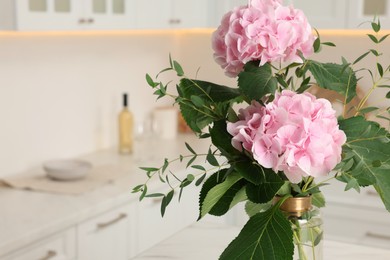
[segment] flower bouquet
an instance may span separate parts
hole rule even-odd
[[[320,51],[324,45],[334,47],[333,43],[321,41],[319,33],[314,33],[303,12],[291,6],[285,6],[278,0],[251,0],[247,6],[237,7],[223,17],[221,24],[212,36],[212,46],[215,59],[229,77],[237,77],[237,87],[229,87],[186,77],[181,65],[170,57],[168,67],[164,69],[154,78],[147,74],[146,79],[157,98],[170,97],[177,103],[186,122],[199,138],[210,138],[212,144],[207,152],[200,154],[186,143],[190,155],[181,155],[172,160],[165,159],[161,167],[142,167],[150,180],[155,177],[168,184],[171,190],[166,194],[148,193],[147,183],[135,186],[133,192],[140,192],[140,198],[162,196],[161,211],[163,215],[175,192],[179,192],[179,199],[184,188],[191,184],[202,185],[199,200],[199,219],[208,214],[222,216],[238,203],[245,202],[249,220],[238,235],[222,253],[220,259],[302,259],[315,259],[322,240],[321,220],[318,216],[318,208],[325,206],[325,200],[320,188],[334,178],[346,184],[345,190],[373,185],[380,196],[387,210],[390,210],[390,132],[375,122],[366,119],[366,114],[370,112],[389,122],[389,107],[383,111],[376,107],[366,107],[367,100],[373,91],[379,88],[389,88],[389,66],[383,67],[379,62],[381,54],[378,48],[388,35],[380,36],[380,21],[376,19],[370,23],[374,33],[368,35],[375,47],[350,62],[343,58],[340,64],[319,62],[308,58],[313,54]],[[348,105],[357,95],[357,65],[370,54],[377,58],[376,71],[367,70],[372,79],[372,87],[355,106]],[[338,117],[329,100],[317,97],[309,92],[314,86],[342,95],[343,113]],[[158,80],[159,74],[173,70],[181,80],[176,86],[177,94],[169,92],[168,85]],[[168,170],[173,161],[186,161],[187,167],[198,173],[181,177]],[[205,157],[204,164],[196,164],[196,158]],[[385,97],[390,98],[390,91]]]

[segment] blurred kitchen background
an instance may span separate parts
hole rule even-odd
[[[117,117],[121,107],[122,93],[127,92],[129,96],[129,107],[135,118],[135,125],[142,125],[156,107],[170,104],[170,100],[156,102],[145,80],[145,73],[154,75],[167,66],[169,54],[183,66],[187,76],[194,77],[199,67],[198,78],[235,87],[235,79],[228,79],[213,59],[211,47],[211,34],[218,25],[222,15],[235,6],[248,3],[241,0],[88,0],[0,0],[0,178],[13,176],[39,166],[45,161],[55,158],[73,158],[118,146]],[[304,10],[312,26],[319,30],[323,41],[335,42],[337,48],[324,47],[322,52],[312,58],[332,62],[341,62],[341,56],[352,62],[363,53],[375,47],[366,35],[369,23],[376,14],[380,16],[382,28],[386,30],[390,29],[390,0],[329,0],[325,1],[293,0],[294,6]],[[383,215],[383,206],[370,200],[381,202],[375,193],[371,190],[363,194],[367,203],[359,209],[375,215],[376,220],[383,224],[389,222],[389,215]],[[0,256],[18,254],[32,245],[28,237],[16,238],[13,242],[0,241]],[[371,245],[389,245],[390,237],[388,230],[383,231],[383,225],[359,235],[360,242],[368,239]],[[360,197],[345,197],[341,185],[338,193],[333,195],[356,210],[355,202],[365,200]],[[376,106],[389,107],[383,90],[372,97],[369,103]],[[381,47],[385,67],[390,59],[390,45],[386,41]],[[366,89],[371,87],[368,75],[363,73],[364,79],[359,81],[359,88]],[[368,58],[355,69],[363,67],[375,68],[375,59]],[[370,223],[340,217],[340,223],[355,221],[358,225],[371,227]],[[9,188],[0,188],[0,195],[9,196]],[[133,184],[129,182],[124,192],[128,195]],[[45,235],[62,231],[52,228]],[[241,217],[229,222],[241,224]],[[87,217],[102,213],[97,209]],[[344,239],[356,241],[355,236]],[[67,259],[77,259],[74,254]],[[10,225],[14,222],[2,219]],[[336,227],[334,235],[340,235]],[[68,228],[75,224],[68,222]],[[0,209],[8,206],[0,204]],[[80,221],[85,221],[84,217],[79,217]],[[43,239],[43,235],[33,237]],[[5,259],[25,259],[13,257]]]

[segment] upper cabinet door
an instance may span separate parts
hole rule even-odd
[[[16,30],[51,30],[78,29],[79,25],[79,15],[82,11],[83,6],[79,0],[16,0],[15,4],[16,12]]]
[[[324,1],[302,0],[284,0],[285,4],[293,4],[295,8],[301,9],[305,14],[309,22],[313,28],[320,29],[331,29],[338,28],[336,29],[346,28],[347,6],[348,3],[347,0],[328,0]]]
[[[142,29],[160,29],[169,28],[172,17],[172,0],[137,0],[136,3],[137,10],[136,13],[136,27]]]
[[[134,0],[84,0],[84,10],[83,18],[86,25],[87,29],[128,29],[134,27],[135,23],[135,15]]]
[[[16,10],[16,30],[88,30],[97,29],[101,30],[110,29],[130,29],[135,27],[135,15],[134,0],[16,0],[15,6]]]
[[[173,0],[173,8],[171,26],[177,28],[199,28],[210,27],[210,23],[209,21],[210,15],[210,10],[209,6],[210,6],[209,0],[197,0],[195,1],[191,0]]]
[[[347,27],[354,29],[370,29],[371,27],[370,23],[375,16],[380,18],[380,21],[383,28],[390,28],[390,0],[349,0],[349,5],[348,22]]]

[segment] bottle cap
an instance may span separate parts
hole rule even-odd
[[[123,106],[126,107],[127,107],[128,103],[127,97],[127,93],[124,93],[123,96]]]

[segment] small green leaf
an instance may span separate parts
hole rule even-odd
[[[383,76],[383,68],[381,64],[379,63],[377,63],[377,68],[379,73],[382,78]]]
[[[387,34],[383,36],[379,41],[379,43],[385,40],[390,34]]]
[[[330,42],[323,42],[320,44],[325,45],[332,47],[336,47],[336,45],[334,43]]]
[[[177,74],[177,76],[181,77],[182,76],[184,75],[184,72],[181,66],[178,62],[174,60],[173,63],[173,67]]]
[[[187,169],[196,159],[197,157],[197,155],[194,155],[188,162],[186,166]]]
[[[219,166],[219,164],[216,158],[212,152],[210,148],[206,157],[207,162],[208,162],[213,166]]]
[[[319,37],[317,38],[316,38],[313,44],[314,52],[317,53],[320,51],[321,47],[321,42]]]
[[[367,52],[358,57],[353,63],[354,64],[358,63],[360,61],[367,56],[370,52],[370,51]]]
[[[360,187],[358,182],[355,178],[351,178],[348,182],[345,188],[345,191],[347,191],[351,189],[352,188],[359,192],[360,192]]]
[[[196,153],[192,148],[186,141],[185,144],[185,145],[188,150],[193,154],[195,155]]]
[[[375,111],[379,109],[378,107],[367,107],[362,109],[358,112],[363,115],[367,113],[369,113]]]
[[[375,36],[371,34],[367,34],[367,35],[373,42],[377,44],[378,42],[379,44],[379,41]]]
[[[203,174],[195,183],[196,186],[198,186],[202,183],[205,178],[207,174]]]
[[[379,52],[374,49],[370,49],[371,54],[372,53],[377,57],[381,55],[380,53],[377,53]]]
[[[149,198],[163,197],[165,195],[161,193],[151,193],[153,194],[149,194],[144,197]]]
[[[389,99],[390,99],[390,91],[386,94],[386,98]]]
[[[192,165],[191,167],[195,169],[201,170],[202,171],[206,171],[206,170],[203,166],[199,165]]]
[[[143,186],[143,184],[142,184],[135,186],[133,189],[132,193],[135,193],[140,191]]]
[[[164,162],[162,169],[162,172],[163,174],[169,165],[168,159],[166,158],[165,157]]]
[[[139,201],[143,200],[144,196],[145,197],[147,193],[147,185],[144,184],[142,188],[142,192],[140,196]]]
[[[378,23],[372,22],[371,21],[371,25],[372,29],[376,32],[379,32],[381,27],[379,21]]]
[[[187,175],[187,180],[191,182],[195,179],[194,175],[190,174]]]
[[[172,199],[174,194],[174,190],[172,190],[165,196],[164,196],[161,202],[161,216],[163,217],[165,215],[166,207],[168,206]]]
[[[146,74],[146,80],[149,86],[152,86],[150,87],[154,88],[160,83],[155,83],[149,74]]]
[[[154,172],[159,170],[159,168],[151,167],[139,167],[140,169],[148,172]]]

